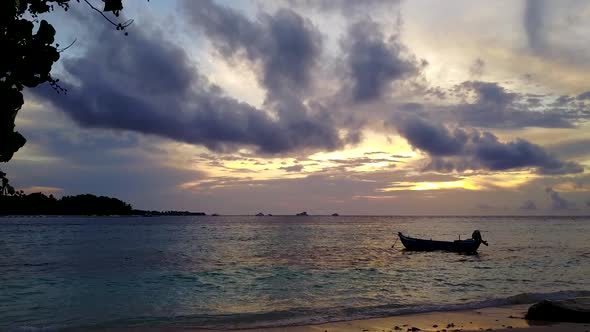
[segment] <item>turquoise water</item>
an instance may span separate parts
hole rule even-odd
[[[399,313],[451,309],[533,301],[541,298],[576,296],[590,290],[590,218],[496,217],[249,217],[229,217],[75,218],[0,218],[0,329],[45,328],[119,328],[136,326],[234,328],[301,324],[392,315]],[[489,247],[481,246],[478,256],[438,252],[416,253],[403,251],[399,242],[392,248],[397,230],[419,237],[445,239],[468,238],[474,229],[480,229]]]

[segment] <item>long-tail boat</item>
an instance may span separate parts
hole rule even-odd
[[[399,238],[406,249],[406,250],[417,251],[446,251],[468,253],[476,253],[481,243],[488,245],[487,241],[483,240],[479,231],[475,230],[472,235],[472,238],[463,240],[445,241],[432,240],[420,239],[407,236],[399,232],[398,234]]]

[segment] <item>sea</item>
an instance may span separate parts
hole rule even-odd
[[[491,217],[263,216],[188,216],[184,217],[22,217],[0,218],[0,331],[11,331],[120,329],[149,327],[180,329],[234,329],[301,325],[433,311],[468,309],[590,295],[590,217]],[[477,255],[437,252],[407,252],[396,238],[399,231],[415,237],[449,240],[469,238],[477,228],[490,246],[481,246]]]

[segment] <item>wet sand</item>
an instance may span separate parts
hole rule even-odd
[[[537,332],[557,331],[590,332],[590,324],[561,323],[534,322],[525,320],[524,316],[530,305],[514,305],[508,306],[487,308],[461,311],[441,312],[434,312],[404,315],[382,318],[329,323],[314,325],[291,327],[252,329],[244,331],[278,332],[334,332],[338,331],[349,332],[429,331],[453,332],[462,331],[518,331]]]

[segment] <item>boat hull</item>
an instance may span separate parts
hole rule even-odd
[[[440,241],[419,239],[406,236],[401,233],[398,233],[400,239],[406,250],[415,251],[446,251],[455,252],[472,253],[477,252],[481,242],[473,239],[450,241]]]

